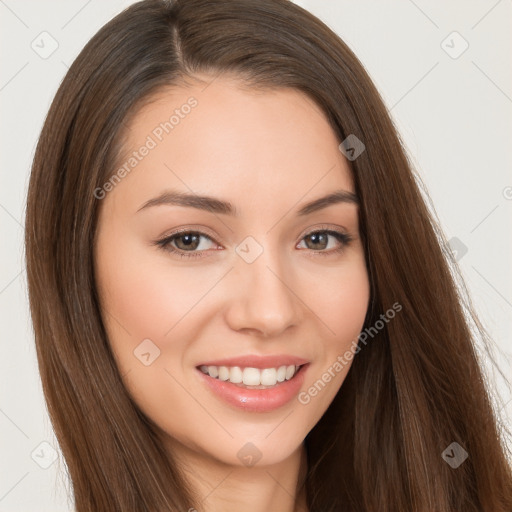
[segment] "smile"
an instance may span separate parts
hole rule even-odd
[[[298,395],[303,385],[306,371],[310,363],[298,365],[284,365],[273,367],[263,368],[232,366],[202,365],[196,368],[197,375],[215,399],[245,412],[253,412],[264,413],[279,409],[288,404]]]
[[[211,366],[201,365],[200,370],[211,377],[222,381],[226,381],[247,389],[265,389],[275,386],[279,383],[285,382],[293,378],[299,369],[301,365],[284,365],[273,368],[264,368],[262,369],[251,367],[242,368],[238,366],[229,367],[227,366]]]

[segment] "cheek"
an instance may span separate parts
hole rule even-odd
[[[353,260],[339,271],[333,272],[332,277],[328,274],[321,280],[317,279],[317,287],[313,288],[310,281],[308,288],[317,290],[313,295],[310,291],[308,295],[314,311],[325,328],[322,340],[324,350],[329,353],[345,351],[352,341],[357,340],[363,326],[370,298],[370,287],[365,263],[362,257]]]
[[[311,366],[301,393],[298,397],[298,401],[304,408],[304,413],[311,421],[311,429],[328,407],[341,387],[357,353],[358,339],[364,324],[370,297],[370,288],[366,266],[362,256],[353,260],[345,268],[333,275],[332,279],[322,280],[323,290],[318,289],[316,294],[309,294],[309,299],[313,309],[319,318],[319,323],[323,324],[321,339],[318,343],[315,364]]]
[[[159,248],[148,247],[119,230],[112,229],[102,238],[98,237],[96,276],[101,299],[104,322],[110,345],[120,372],[131,395],[142,410],[150,417],[158,417],[159,411],[180,410],[187,411],[194,416],[198,411],[189,411],[190,405],[181,387],[183,368],[187,366],[186,360],[190,342],[198,337],[201,323],[194,318],[198,301],[213,283],[214,279],[201,280],[179,265],[170,265],[165,254],[159,255]]]
[[[334,330],[337,334],[336,336],[339,340],[338,349],[342,349],[353,341],[357,341],[358,336],[363,326],[369,302],[370,293],[369,288],[369,283],[365,266],[362,264],[355,267],[352,273],[346,277],[345,281],[339,284],[337,288],[333,293],[332,305],[329,312],[334,326]]]
[[[130,243],[130,234],[117,235],[111,230],[112,235],[98,240],[96,276],[101,299],[104,321],[111,347],[127,390],[142,411],[159,425],[172,425],[171,430],[178,435],[183,429],[183,436],[190,421],[199,424],[204,423],[203,411],[195,406],[183,383],[183,371],[189,340],[195,338],[198,322],[191,322],[189,315],[194,307],[212,284],[196,278],[193,273],[177,265],[170,265],[164,256],[156,256],[158,248],[149,249],[138,242]],[[168,411],[181,411],[178,417],[171,416]],[[187,417],[187,422],[182,421],[181,417]]]
[[[170,265],[164,255],[155,257],[159,249],[145,247],[135,244],[126,247],[113,243],[102,251],[98,266],[98,280],[101,284],[102,306],[107,314],[107,323],[113,325],[115,319],[134,341],[147,338],[161,340],[167,336],[172,336],[172,332],[181,320],[194,306],[205,292],[207,283],[194,277],[193,273],[177,266]]]

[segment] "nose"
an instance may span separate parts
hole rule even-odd
[[[266,338],[278,336],[287,329],[297,326],[301,318],[301,302],[294,289],[295,278],[292,269],[283,262],[279,262],[277,258],[270,255],[269,251],[264,251],[254,262],[248,263],[240,258],[236,263],[234,271],[230,274],[230,284],[235,290],[230,296],[230,304],[226,314],[226,321],[233,330]]]

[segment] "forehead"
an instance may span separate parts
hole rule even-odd
[[[232,78],[212,77],[202,82],[192,82],[188,85],[176,86],[161,90],[147,101],[130,119],[123,141],[123,154],[117,163],[119,167],[132,158],[137,160],[123,188],[130,182],[131,195],[149,195],[161,192],[163,187],[226,196],[236,203],[236,197],[249,201],[262,197],[296,201],[310,192],[312,197],[335,188],[353,191],[352,175],[348,164],[338,148],[339,140],[321,109],[313,100],[300,91],[288,88],[272,89],[251,88]],[[148,146],[142,158],[133,154]]]

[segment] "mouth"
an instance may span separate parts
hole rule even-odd
[[[275,387],[282,383],[293,379],[304,365],[283,365],[276,367],[262,368],[231,366],[201,365],[197,368],[206,375],[215,379],[233,384],[244,389],[270,389]]]
[[[291,364],[280,364],[273,366],[263,359],[255,360],[251,358],[251,365],[230,366],[225,359],[224,364],[203,364],[196,367],[197,375],[206,388],[217,400],[244,412],[266,413],[279,409],[288,404],[298,395],[304,383],[305,375],[310,363],[296,358],[284,360],[279,358],[279,363],[286,362]],[[236,361],[241,363],[240,358]]]

